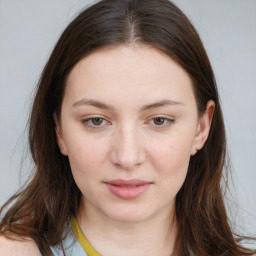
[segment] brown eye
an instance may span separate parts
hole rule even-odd
[[[91,123],[95,126],[99,126],[103,123],[104,119],[103,118],[99,118],[97,117],[95,118],[91,118]]]
[[[152,119],[148,122],[152,125],[158,128],[162,128],[167,127],[173,123],[174,123],[174,120],[169,118],[159,116],[159,117],[152,118]]]
[[[167,122],[166,118],[158,117],[157,118],[153,118],[153,121],[155,125],[161,125],[165,124],[166,120]]]
[[[88,119],[81,120],[81,123],[85,126],[92,129],[101,128],[106,127],[104,126],[111,124],[103,118],[99,117],[92,117],[90,118],[86,118]]]

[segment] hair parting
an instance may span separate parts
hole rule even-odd
[[[203,114],[206,109],[207,101],[212,100],[216,103],[210,133],[205,145],[197,154],[191,157],[187,176],[185,182],[176,197],[176,214],[178,222],[178,235],[177,242],[181,248],[183,255],[222,256],[253,255],[256,251],[247,249],[240,244],[240,240],[250,238],[240,236],[237,240],[231,229],[226,211],[221,183],[223,179],[223,169],[226,162],[226,140],[224,123],[214,74],[206,52],[197,32],[188,19],[174,4],[167,0],[102,0],[83,11],[72,21],[62,34],[54,48],[44,68],[40,79],[38,83],[30,117],[29,134],[30,151],[35,165],[35,172],[29,183],[25,186],[5,203],[0,211],[3,216],[0,223],[0,234],[12,239],[28,237],[34,240],[43,255],[51,255],[50,246],[61,245],[63,235],[68,229],[68,220],[77,213],[81,199],[81,194],[73,178],[68,158],[62,155],[56,142],[56,134],[54,118],[54,113],[59,119],[62,101],[65,91],[65,82],[71,70],[81,59],[98,50],[119,45],[133,45],[142,44],[157,48],[174,60],[188,73],[192,80],[199,114]]]

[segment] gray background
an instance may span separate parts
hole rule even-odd
[[[228,145],[232,163],[234,185],[231,189],[236,191],[234,198],[230,200],[232,209],[232,219],[247,230],[256,234],[256,98],[256,0],[176,0],[175,2],[188,16],[199,32],[207,50],[215,72],[220,92],[226,124],[228,139]],[[29,157],[22,161],[26,146],[26,133],[25,128],[33,90],[39,78],[42,69],[54,45],[62,31],[80,9],[92,2],[79,0],[46,0],[42,1],[24,0],[0,0],[0,205],[12,195],[26,179],[31,167]]]

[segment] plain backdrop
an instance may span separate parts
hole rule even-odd
[[[185,12],[197,29],[205,45],[214,69],[220,93],[225,119],[229,151],[233,168],[234,187],[236,192],[233,201],[233,206],[238,206],[237,210],[232,210],[232,219],[249,231],[256,234],[256,0],[176,0],[175,3]],[[60,34],[66,26],[82,8],[89,5],[93,1],[79,0],[46,0],[42,1],[26,0],[0,0],[0,206],[22,185],[30,171],[31,165],[28,157],[21,168],[22,158],[26,152],[26,141],[27,133],[25,129],[34,87],[38,80],[43,67]]]

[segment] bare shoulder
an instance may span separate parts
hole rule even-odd
[[[41,254],[37,246],[33,240],[31,239],[27,239],[23,241],[16,241],[8,239],[2,236],[0,236],[0,255],[3,256],[41,256]]]

